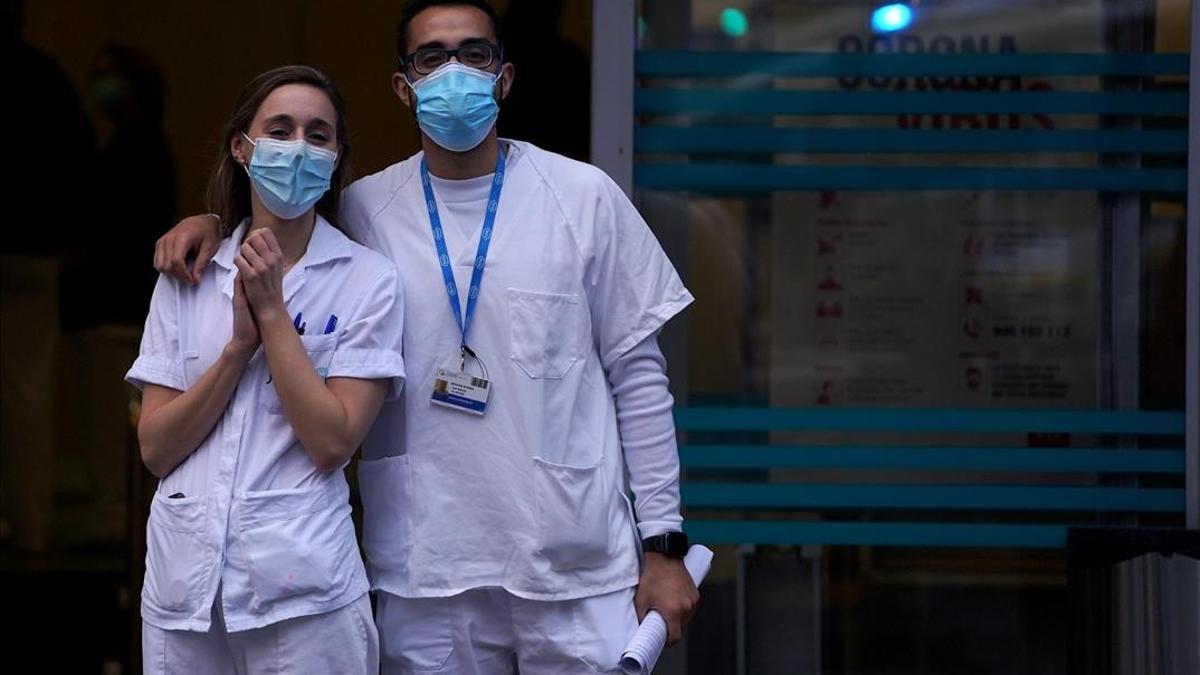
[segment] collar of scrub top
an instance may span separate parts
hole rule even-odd
[[[468,266],[473,265],[478,246],[478,232],[468,238],[461,227],[443,227],[443,232],[448,250],[454,252],[452,256],[455,266]],[[404,167],[401,180],[402,185],[415,184],[415,194],[412,203],[420,209],[422,219],[428,222],[427,210],[422,192],[423,190],[420,168],[421,161],[424,157],[424,153],[420,152],[413,156],[413,161]],[[505,151],[505,183],[513,186],[514,167],[521,167],[523,153],[521,147],[510,139],[500,138],[499,143]],[[507,187],[506,191],[514,191],[513,187]],[[498,214],[497,220],[505,217]],[[440,204],[441,198],[435,196]]]
[[[347,239],[318,214],[315,219],[314,228],[305,253],[283,279],[283,298],[286,304],[304,284],[307,274],[307,269],[336,260],[351,257],[351,249]],[[222,277],[218,281],[222,292],[228,297],[232,298],[237,268],[233,262],[249,223],[248,218],[241,222],[231,235],[224,241],[211,261],[221,268]]]

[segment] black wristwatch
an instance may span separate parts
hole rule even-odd
[[[670,532],[642,539],[642,551],[648,553],[652,552],[662,554],[668,557],[682,559],[686,554],[689,547],[688,538],[684,532]]]

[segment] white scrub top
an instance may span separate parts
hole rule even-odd
[[[142,617],[147,623],[165,629],[208,630],[212,604],[219,587],[228,631],[257,628],[286,619],[335,610],[359,598],[369,587],[356,543],[344,471],[320,472],[299,442],[282,409],[261,347],[246,367],[225,412],[202,444],[158,484],[148,521],[146,571],[142,595]],[[301,339],[317,371],[323,376],[393,380],[389,397],[397,396],[405,374],[401,354],[403,298],[395,267],[385,258],[353,242],[318,216],[306,253],[283,279],[283,298],[291,316],[301,313],[306,329]],[[194,288],[162,275],[155,287],[138,357],[125,378],[139,388],[149,383],[186,391],[216,360],[232,336],[232,300],[236,269],[234,261],[248,223],[243,222],[222,245]],[[332,314],[337,316],[335,329],[325,333]]]
[[[636,585],[638,577],[638,541],[627,497],[614,401],[604,369],[618,357],[652,334],[693,300],[652,233],[622,191],[599,169],[520,142],[502,141],[508,149],[506,174],[476,309],[467,342],[486,366],[492,389],[485,414],[480,417],[430,404],[435,371],[448,363],[456,367],[460,335],[448,301],[436,255],[419,173],[420,154],[356,182],[344,193],[342,221],[354,237],[397,262],[408,302],[403,346],[409,381],[401,400],[387,404],[365,442],[359,474],[364,503],[364,545],[373,587],[403,597],[449,596],[474,587],[500,587],[526,599],[555,600],[592,596]],[[443,229],[458,288],[468,288],[480,230],[477,224],[446,225]],[[455,213],[438,199],[443,221]]]

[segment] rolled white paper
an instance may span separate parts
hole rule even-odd
[[[622,672],[626,675],[647,675],[652,671],[666,643],[668,632],[664,619],[657,611],[651,610],[646,615],[630,642],[624,650],[619,664]],[[699,587],[711,567],[714,552],[702,545],[692,545],[683,560],[685,566],[695,585]]]

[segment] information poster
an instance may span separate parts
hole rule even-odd
[[[774,406],[1051,407],[1090,407],[1096,404],[1099,198],[1095,192],[951,191],[889,192],[778,193],[773,199],[771,279],[771,401]],[[865,22],[867,3],[849,12],[854,3],[778,5],[776,49],[793,51],[944,53],[948,59],[962,52],[1100,52],[1102,27],[1099,2],[974,3],[961,0],[922,7],[920,19],[904,36],[874,36]],[[1095,127],[1095,117],[1051,118],[1034,115],[924,115],[776,119],[781,126],[868,126],[872,128],[1022,130]],[[855,78],[779,81],[776,86],[849,90],[1089,90],[1100,86],[1096,78],[1013,78]],[[894,166],[1094,166],[1094,156],[1051,154],[783,156],[782,163]]]

